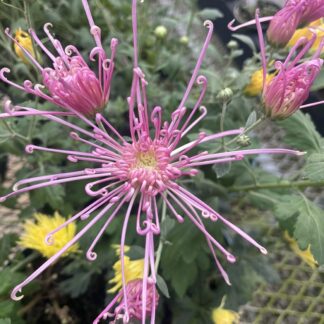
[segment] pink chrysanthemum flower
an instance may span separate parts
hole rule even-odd
[[[54,47],[57,53],[53,54],[39,39],[34,30],[30,29],[29,31],[34,41],[52,62],[52,67],[43,67],[26,48],[23,47],[15,38],[10,35],[9,29],[4,30],[7,35],[23,52],[40,72],[42,76],[43,84],[39,84],[33,85],[31,81],[26,80],[23,85],[19,85],[7,79],[5,74],[11,71],[5,67],[0,70],[0,79],[5,82],[25,92],[35,95],[55,104],[73,113],[81,114],[88,117],[93,117],[97,112],[101,112],[108,102],[110,90],[110,85],[114,68],[114,62],[118,41],[114,37],[111,41],[111,56],[109,59],[106,53],[102,46],[101,39],[101,31],[99,27],[95,25],[89,7],[87,0],[82,0],[83,6],[90,25],[90,31],[94,38],[96,45],[91,51],[89,57],[91,61],[98,60],[98,70],[97,74],[91,70],[75,46],[69,45],[64,49],[60,41],[54,38],[48,28],[53,26],[49,23],[44,25],[44,30],[48,38]],[[47,89],[44,93],[43,89]]]
[[[143,290],[143,285],[142,280],[137,279],[126,284],[126,296],[123,290],[120,291],[108,305],[98,316],[94,321],[93,324],[98,324],[101,319],[105,320],[109,318],[114,318],[114,321],[109,323],[118,323],[118,320],[123,320],[123,323],[128,323],[131,319],[142,320],[143,316],[143,299],[145,299],[145,316],[149,318],[155,318],[155,314],[159,299],[159,295],[156,288],[155,283],[156,279],[148,278],[146,290]],[[118,303],[113,312],[114,313],[110,313],[110,310]]]
[[[267,31],[267,37],[270,43],[275,46],[284,47],[289,41],[298,27],[303,24],[308,24],[324,16],[324,0],[287,0],[283,8],[277,12],[274,16],[260,18],[260,22],[271,21]],[[233,32],[243,27],[250,25],[255,24],[256,20],[253,20],[236,27],[232,26],[235,20],[232,20],[228,26]]]
[[[208,32],[206,39],[179,107],[172,113],[169,121],[162,121],[162,107],[155,107],[150,111],[146,95],[147,82],[143,73],[138,65],[136,5],[136,0],[133,0],[132,9],[134,44],[134,72],[131,93],[128,99],[130,140],[128,141],[98,112],[94,122],[81,115],[81,120],[86,124],[86,130],[54,112],[40,112],[35,109],[21,106],[11,107],[10,103],[6,103],[6,113],[1,114],[0,119],[24,115],[43,115],[50,120],[70,128],[72,139],[87,145],[90,149],[85,151],[54,149],[27,144],[26,152],[43,151],[65,155],[71,163],[89,162],[89,168],[20,180],[15,185],[12,192],[0,198],[3,201],[13,196],[39,188],[57,185],[73,181],[86,180],[90,181],[85,185],[85,192],[95,200],[46,236],[46,243],[52,244],[54,234],[72,222],[89,220],[70,242],[12,290],[11,298],[15,300],[23,299],[22,289],[51,265],[99,221],[105,219],[105,222],[87,251],[86,256],[90,261],[96,259],[95,246],[114,218],[121,217],[122,206],[126,207],[121,236],[120,251],[123,287],[121,292],[103,312],[122,316],[125,323],[135,315],[144,323],[147,317],[151,315],[151,324],[155,324],[155,310],[157,299],[155,290],[156,274],[154,239],[160,232],[159,201],[180,224],[186,219],[192,222],[202,233],[205,237],[217,266],[226,282],[230,284],[229,278],[216,256],[215,247],[230,262],[235,262],[236,258],[205,229],[204,221],[221,222],[241,236],[264,254],[268,251],[246,233],[218,213],[201,199],[190,192],[181,181],[185,177],[193,177],[198,173],[201,166],[238,161],[249,155],[262,154],[286,154],[299,155],[304,153],[286,149],[250,149],[212,153],[198,148],[200,144],[217,140],[229,136],[242,134],[242,129],[226,131],[209,135],[201,131],[193,141],[186,141],[186,134],[206,116],[207,110],[201,104],[207,88],[207,79],[198,73],[213,33],[213,24],[209,21],[204,22]],[[138,283],[127,285],[125,279],[124,249],[128,225],[131,215],[136,218],[136,230],[138,234],[145,237],[145,248],[142,287],[138,288]],[[200,95],[191,111],[185,105],[195,82],[201,87]],[[118,300],[119,304],[113,313],[109,311]]]
[[[302,106],[309,96],[311,87],[316,78],[319,74],[324,61],[319,58],[324,44],[324,40],[322,40],[319,47],[312,57],[304,62],[299,64],[299,62],[309,50],[316,40],[316,33],[309,42],[305,37],[300,38],[290,51],[284,62],[276,61],[275,66],[278,72],[270,82],[266,83],[267,67],[264,41],[257,10],[256,15],[256,21],[258,32],[261,51],[261,57],[263,69],[263,91],[262,95],[265,112],[267,116],[273,119],[283,119],[288,117],[301,108],[303,108],[319,104],[318,103]],[[295,52],[304,44],[298,53]]]

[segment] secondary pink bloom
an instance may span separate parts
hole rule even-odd
[[[316,39],[316,34],[309,42],[306,38],[302,38],[293,46],[284,62],[278,61],[274,64],[278,71],[276,75],[270,82],[266,83],[267,66],[263,36],[262,31],[257,12],[256,15],[256,21],[258,30],[263,70],[263,94],[262,92],[263,103],[267,116],[273,119],[283,119],[288,117],[301,108],[304,108],[303,104],[309,96],[310,90],[312,85],[319,73],[323,64],[323,60],[319,58],[324,44],[323,40],[313,57],[299,64],[299,62],[313,45]],[[315,102],[313,105],[320,104]],[[296,51],[303,46],[298,52]]]
[[[159,299],[159,295],[156,289],[155,283],[155,279],[148,278],[146,290],[143,290],[143,285],[141,280],[135,280],[127,283],[126,288],[126,293],[127,299],[124,295],[123,290],[118,293],[115,297],[93,322],[93,324],[98,324],[101,318],[105,320],[109,318],[114,318],[114,321],[109,323],[118,323],[118,320],[123,320],[123,323],[128,323],[131,319],[142,320],[143,312],[142,303],[143,305],[143,295],[145,300],[145,316],[148,317],[155,318],[155,314]],[[113,307],[118,303],[113,312],[113,313],[110,312]],[[128,309],[128,312],[125,310]]]
[[[25,92],[33,94],[51,102],[73,113],[81,114],[90,117],[103,110],[109,99],[110,85],[114,68],[114,60],[118,41],[114,37],[111,41],[111,56],[109,59],[106,53],[102,46],[101,39],[101,31],[99,27],[95,25],[89,8],[87,0],[82,0],[83,5],[89,22],[91,34],[93,35],[96,45],[91,51],[89,57],[91,61],[98,60],[98,69],[97,74],[91,70],[75,46],[69,45],[64,49],[61,43],[50,34],[49,27],[53,25],[49,23],[44,25],[44,31],[57,52],[54,56],[40,40],[31,28],[29,31],[35,42],[49,58],[52,62],[52,67],[42,67],[36,59],[10,35],[9,29],[6,29],[5,33],[20,48],[40,72],[44,83],[33,85],[31,81],[26,80],[22,86],[8,80],[5,74],[11,71],[7,68],[0,69],[0,79],[5,82]]]
[[[289,41],[298,27],[303,24],[308,24],[320,18],[324,17],[324,0],[286,0],[285,6],[273,16],[259,19],[262,22],[271,21],[267,31],[267,38],[272,45],[280,47],[284,47]],[[233,27],[234,20],[229,23],[228,27],[233,31],[235,31],[243,27],[251,25],[256,23],[256,20],[250,21],[239,26]]]
[[[222,223],[248,241],[264,254],[268,251],[246,233],[229,221],[198,197],[191,193],[181,181],[187,177],[194,177],[202,166],[238,161],[249,155],[262,154],[286,154],[299,155],[304,153],[286,149],[250,149],[212,153],[198,148],[200,144],[221,139],[226,136],[240,135],[243,129],[230,130],[221,133],[209,134],[200,132],[194,140],[188,141],[186,135],[207,115],[207,110],[201,104],[207,89],[207,78],[198,74],[213,32],[213,24],[209,21],[205,22],[208,33],[184,95],[179,105],[165,122],[162,118],[162,108],[158,106],[150,110],[146,96],[147,82],[144,74],[138,65],[137,38],[136,0],[133,0],[132,8],[134,43],[134,71],[130,97],[128,98],[129,114],[129,130],[130,140],[126,140],[99,112],[93,122],[84,116],[71,116],[83,121],[86,127],[83,128],[52,112],[41,112],[35,109],[21,106],[12,107],[6,103],[6,113],[1,114],[0,118],[42,114],[50,120],[70,128],[72,139],[88,146],[84,151],[56,149],[27,144],[26,152],[43,151],[66,155],[69,161],[75,164],[89,162],[89,168],[20,180],[15,184],[12,192],[0,198],[3,201],[13,196],[39,188],[75,181],[86,180],[85,192],[94,199],[87,207],[73,216],[59,227],[48,234],[45,241],[50,245],[53,241],[53,234],[74,221],[88,221],[69,243],[14,288],[11,295],[12,299],[17,300],[22,298],[22,289],[52,264],[100,220],[106,220],[86,253],[87,257],[90,261],[97,257],[94,249],[98,241],[115,218],[120,218],[123,205],[127,207],[123,220],[120,247],[123,289],[94,322],[98,321],[106,312],[121,315],[126,324],[132,317],[139,318],[145,324],[146,318],[151,315],[151,324],[155,324],[155,310],[158,298],[155,289],[156,279],[154,239],[160,232],[160,212],[158,206],[161,201],[179,223],[183,222],[185,218],[193,223],[205,237],[217,266],[226,282],[230,284],[228,276],[218,259],[215,248],[232,264],[237,259],[208,232],[204,225],[206,221]],[[124,249],[130,216],[136,218],[136,230],[138,234],[145,237],[145,248],[143,278],[140,289],[138,282],[126,285],[125,276]],[[195,82],[201,88],[199,96],[192,109],[188,109],[185,105]],[[109,311],[118,302],[114,312]]]

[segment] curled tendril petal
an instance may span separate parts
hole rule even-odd
[[[199,84],[207,85],[207,81],[208,81],[206,76],[202,75],[199,75],[196,80],[197,84],[201,85]]]
[[[17,301],[18,301],[24,298],[24,295],[17,296],[18,293],[22,294],[22,288],[23,286],[21,285],[16,286],[13,290],[12,289],[11,296],[10,294],[12,300]]]
[[[101,34],[101,30],[100,27],[96,26],[98,25],[93,25],[90,29],[90,33],[94,36],[99,36],[100,38]]]
[[[160,234],[160,229],[158,225],[153,223],[151,223],[151,226],[150,226],[153,233],[157,235]]]
[[[213,29],[214,26],[212,21],[210,20],[205,20],[204,22],[204,26],[208,28],[209,29]]]
[[[75,156],[71,155],[68,155],[67,158],[70,162],[75,163],[76,163],[80,160]]]
[[[111,41],[110,45],[111,49],[115,49],[118,45],[119,42],[117,38],[112,38]]]
[[[4,31],[6,35],[11,36],[10,29],[9,27],[6,27]]]
[[[110,70],[108,69],[112,66],[110,65],[113,64],[111,60],[112,59],[107,59],[103,60],[102,64],[102,68],[105,70]]]
[[[53,28],[53,27],[52,23],[48,22],[44,24],[43,29],[45,32],[46,33],[50,33],[49,28]]]
[[[73,52],[74,53],[78,55],[80,55],[79,51],[78,50],[75,46],[71,45],[67,45],[65,48],[64,52],[65,50],[65,52],[68,56],[72,56]]]
[[[12,100],[8,99],[6,101],[5,99],[4,106],[4,111],[9,114],[13,114],[15,111],[15,106],[13,106],[11,101]]]
[[[96,61],[95,56],[104,57],[105,57],[105,53],[103,49],[103,48],[96,46],[98,47],[94,47],[91,51],[89,55],[89,57],[91,61]]]
[[[80,138],[79,134],[78,134],[75,132],[70,132],[70,137],[74,140],[78,140],[76,141],[80,140]]]
[[[93,251],[90,249],[89,249],[86,254],[87,259],[90,261],[95,261],[97,257],[97,253]]]
[[[82,214],[80,217],[81,220],[85,220],[89,218],[90,217],[90,213],[84,213],[86,214]]]
[[[2,202],[6,201],[7,197],[6,196],[2,196],[1,198],[0,196],[0,202]]]
[[[95,169],[87,168],[85,170],[84,168],[84,173],[88,175],[91,175],[96,174],[96,170]]]
[[[34,145],[30,144],[28,144],[27,146],[26,144],[25,151],[26,153],[31,154],[34,152]]]
[[[53,245],[55,240],[54,239],[51,233],[50,233],[46,235],[44,240],[47,245],[49,246]]]
[[[232,263],[236,262],[236,259],[234,255],[230,254],[229,253],[226,257],[229,262]]]
[[[244,159],[244,155],[242,154],[237,154],[236,156],[235,154],[235,159],[239,161]]]
[[[8,68],[7,67],[3,67],[0,71],[0,78],[4,81],[9,81],[7,77],[6,78],[5,73],[8,74],[12,71]]]
[[[266,248],[262,247],[259,248],[259,249],[261,253],[265,255],[269,253],[268,252]]]

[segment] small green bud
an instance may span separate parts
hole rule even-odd
[[[179,41],[180,41],[180,43],[184,45],[188,45],[189,41],[189,40],[188,36],[185,35],[181,37]]]
[[[230,102],[233,96],[233,91],[229,88],[224,88],[226,89],[222,89],[218,94],[217,97],[218,99],[223,101],[224,102]]]
[[[155,28],[154,33],[158,39],[159,38],[162,39],[166,37],[167,33],[168,32],[166,27],[162,25],[160,25]]]
[[[242,135],[241,134],[237,140],[237,142],[240,146],[245,147],[249,146],[251,143],[250,139],[247,135],[243,134]]]
[[[238,42],[234,40],[232,40],[228,42],[227,47],[232,50],[237,49],[239,46]]]

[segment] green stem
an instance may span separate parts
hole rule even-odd
[[[224,132],[224,125],[226,112],[227,106],[227,101],[225,100],[223,101],[221,117],[220,122],[220,131],[223,132]],[[223,136],[222,141],[222,147],[224,150],[225,146],[225,139]]]
[[[155,271],[155,273],[157,273],[159,265],[161,258],[163,248],[164,244],[164,237],[163,239],[161,235],[160,238],[160,239],[156,254]],[[163,201],[162,208],[162,215],[160,224],[162,224],[166,217],[166,205],[165,201]]]
[[[296,188],[300,189],[310,187],[323,187],[324,185],[324,180],[316,181],[308,180],[305,180],[301,181],[296,181],[292,182],[288,181],[284,181],[273,183],[259,184],[253,185],[239,186],[230,188],[230,191],[235,191],[233,192],[242,191],[250,191],[264,189],[277,189],[292,188]]]

